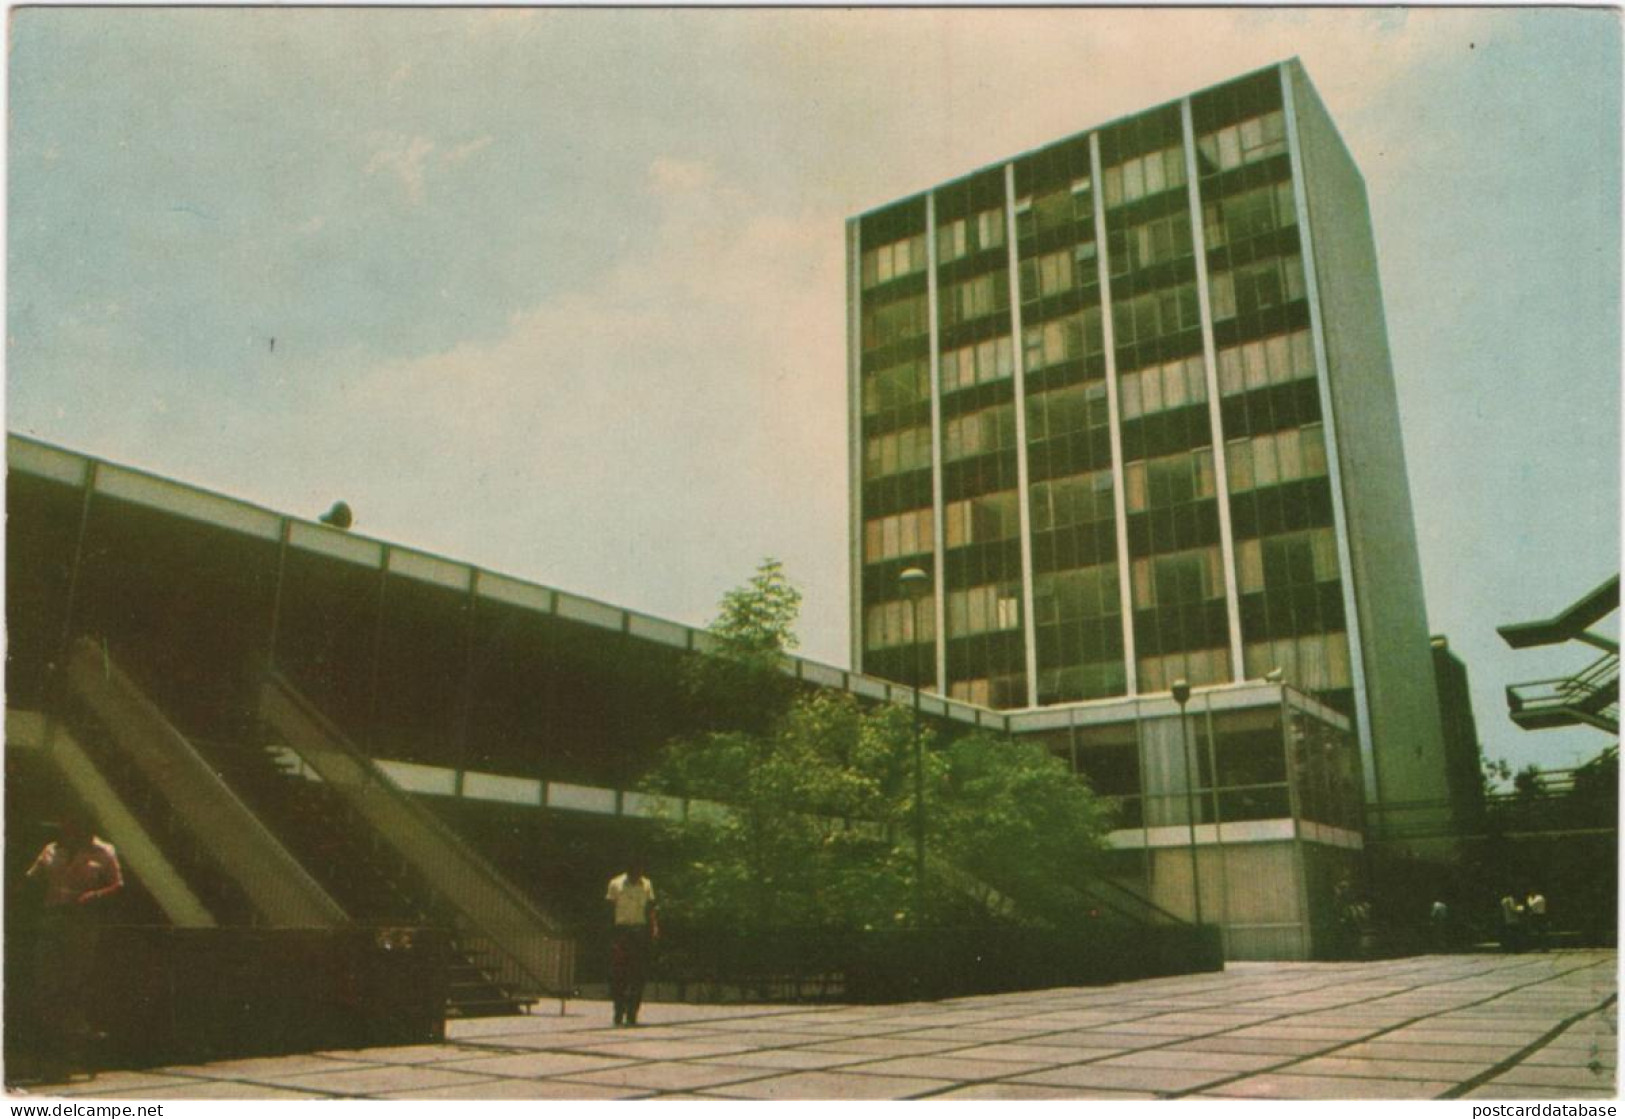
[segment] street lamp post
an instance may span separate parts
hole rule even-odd
[[[1195,789],[1197,781],[1197,770],[1190,753],[1187,730],[1186,706],[1191,695],[1190,684],[1182,678],[1173,682],[1171,689],[1173,697],[1179,708],[1180,733],[1182,753],[1187,770],[1187,806],[1194,916],[1194,924],[1202,925],[1202,912],[1195,825],[1196,821],[1196,806]]]
[[[914,790],[915,894],[913,924],[918,927],[923,916],[925,873],[925,830],[923,752],[921,717],[921,632],[919,605],[929,589],[930,578],[922,568],[910,567],[899,574],[899,582],[911,605],[911,641],[913,652],[911,659],[913,700],[913,750]]]

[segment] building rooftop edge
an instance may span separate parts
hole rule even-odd
[[[934,191],[963,181],[1007,164],[1025,159],[1056,146],[1120,124],[1137,117],[1176,105],[1187,99],[1268,71],[1294,65],[1307,76],[1298,55],[1292,55],[1184,93],[1152,105],[1107,119],[983,165],[943,181],[872,206],[848,218],[850,224],[881,213],[893,207],[930,194]]]

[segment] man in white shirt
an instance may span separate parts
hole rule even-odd
[[[614,1025],[636,1026],[645,983],[650,945],[659,935],[653,885],[644,874],[641,860],[633,858],[626,872],[609,881],[606,899],[613,906],[613,937],[611,946],[610,991],[614,1006]]]
[[[1547,947],[1548,926],[1547,921],[1547,900],[1537,889],[1530,889],[1525,900],[1525,911],[1527,915],[1530,939],[1538,950],[1545,951]]]

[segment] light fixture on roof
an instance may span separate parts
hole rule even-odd
[[[353,513],[347,503],[341,500],[336,502],[327,512],[317,519],[322,523],[343,530],[349,529],[353,523]]]

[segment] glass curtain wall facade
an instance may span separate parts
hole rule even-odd
[[[1297,188],[1283,65],[1062,141],[849,222],[852,400],[855,443],[854,667],[906,683],[919,671],[927,689],[999,709],[1164,693],[1180,677],[1198,688],[1258,678],[1273,670],[1347,714],[1357,714],[1342,565],[1305,262],[1303,192]],[[908,566],[930,574],[933,600],[913,609],[897,581]]]
[[[1363,804],[1359,751],[1346,720],[1323,706],[1275,686],[1253,685],[1248,695],[1231,690],[1200,695],[1183,717],[1168,699],[1014,716],[1011,729],[1043,744],[1112,803],[1116,814],[1105,869],[1122,883],[1178,916],[1194,917],[1199,889],[1203,920],[1222,926],[1227,959],[1311,958],[1339,952],[1336,916],[1323,905],[1338,880],[1359,880]],[[1336,866],[1337,875],[1330,884],[1318,881],[1317,867]],[[1023,722],[1052,719],[1057,725],[1023,731]],[[1199,866],[1199,887],[1193,890],[1192,865]]]

